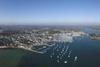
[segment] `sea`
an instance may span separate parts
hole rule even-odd
[[[66,42],[56,42],[52,44],[56,44],[55,45],[46,50],[46,52],[42,54],[37,53],[21,49],[0,49],[0,67],[100,67],[100,42],[99,40],[95,40],[89,39],[91,38],[87,35],[84,35],[80,37],[75,37],[73,41],[73,42],[70,43]],[[83,31],[87,33],[91,33],[95,32],[94,30],[90,29],[84,29]]]

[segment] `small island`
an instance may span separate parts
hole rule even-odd
[[[100,40],[100,34],[98,34],[92,33],[94,34],[90,34],[90,38],[94,40]]]

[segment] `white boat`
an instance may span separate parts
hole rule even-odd
[[[68,61],[64,61],[65,65],[67,62]]]
[[[56,61],[59,63],[59,60]]]
[[[78,58],[79,57],[75,56],[74,61],[76,62]]]
[[[68,57],[70,57],[70,55],[72,51],[73,50],[69,51]]]

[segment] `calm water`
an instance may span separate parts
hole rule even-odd
[[[23,57],[20,62],[19,65],[19,67],[34,67],[32,66],[39,67],[52,67],[50,66],[57,67],[67,67],[65,66],[72,67],[99,67],[100,65],[100,41],[92,40],[91,40],[87,37],[83,36],[85,37],[75,39],[73,43],[56,43],[56,45],[52,47],[44,54],[28,54],[24,56]],[[75,58],[76,56],[76,60]]]
[[[10,59],[11,56],[14,57],[18,59],[18,57],[19,57],[20,57],[18,61],[17,62],[17,63],[16,67],[100,67],[100,41],[95,40],[91,40],[88,36],[81,36],[83,37],[74,38],[74,41],[71,43],[60,43],[56,42],[55,45],[49,48],[46,53],[42,54],[35,53],[31,52],[23,51],[15,50],[15,52],[9,52],[7,52],[11,54],[11,53],[13,54],[13,56],[12,55],[8,55]],[[18,53],[19,51],[19,53],[18,56],[17,56],[14,56],[18,54],[15,53]],[[90,30],[84,30],[88,32]],[[4,58],[4,57],[0,55],[0,57]],[[16,63],[14,62],[13,61],[13,60],[10,61],[11,62]],[[8,61],[9,63],[9,61],[8,59],[6,62]],[[3,51],[4,50],[0,51],[3,52]],[[19,56],[19,55],[21,54],[21,56]],[[1,59],[0,62],[2,62]],[[14,60],[15,61],[17,59]],[[0,67],[2,67],[1,65]],[[11,67],[10,65],[9,67]],[[12,67],[14,67],[13,65]]]

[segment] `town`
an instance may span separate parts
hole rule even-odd
[[[47,43],[54,42],[73,42],[73,38],[76,37],[78,37],[82,35],[83,35],[87,34],[81,31],[70,30],[64,29],[48,29],[50,28],[46,29],[44,28],[42,29],[32,29],[28,30],[30,29],[16,30],[2,30],[1,28],[0,33],[0,48],[20,48],[25,49],[31,51],[33,51],[39,53],[43,53],[45,52],[40,52],[39,49],[41,49],[42,46],[42,49],[46,49],[45,48],[53,46],[55,44],[49,44]]]

